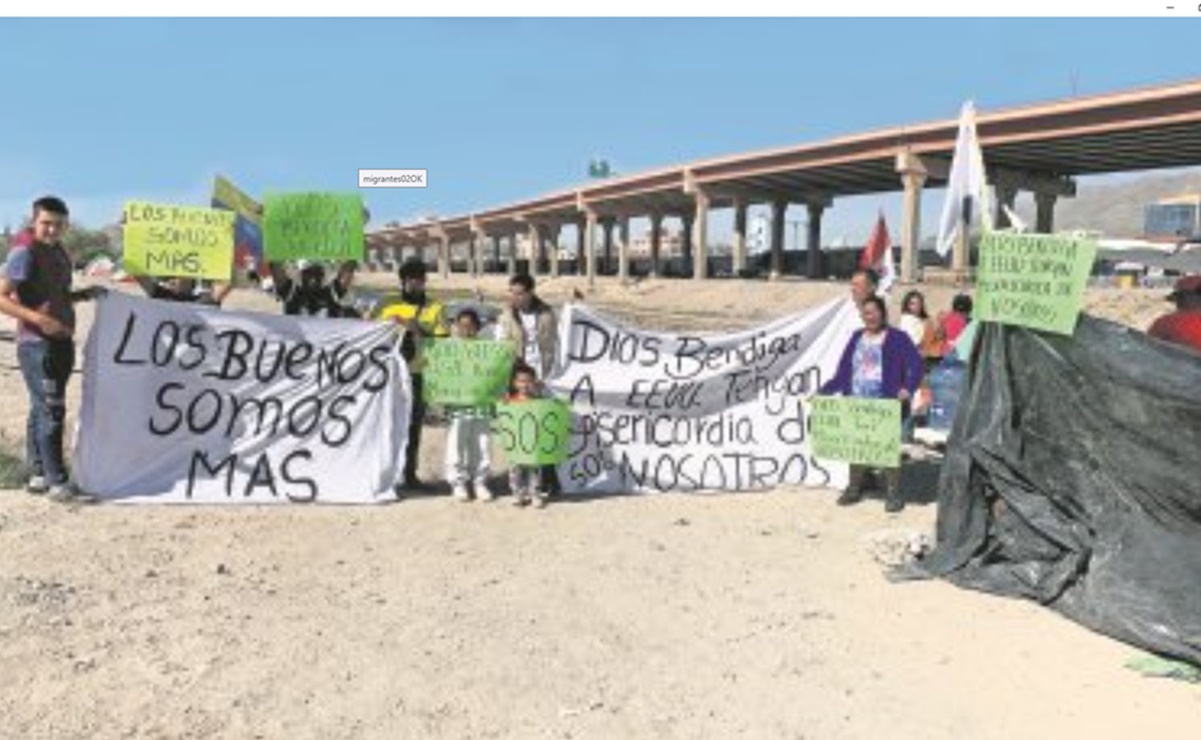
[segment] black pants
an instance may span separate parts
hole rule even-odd
[[[416,480],[416,475],[419,459],[419,452],[423,421],[426,407],[423,397],[423,378],[421,374],[415,374],[411,376],[412,396],[412,402],[404,472],[404,483],[410,483]]]
[[[553,464],[542,466],[541,471],[541,480],[542,490],[546,492],[551,498],[558,497],[562,494],[562,488],[557,473],[557,466]]]

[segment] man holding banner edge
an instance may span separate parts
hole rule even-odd
[[[398,270],[402,300],[384,308],[377,318],[394,322],[404,328],[401,349],[402,358],[408,363],[412,386],[412,398],[408,445],[407,444],[403,481],[395,490],[398,498],[407,490],[424,490],[427,486],[416,476],[422,424],[426,407],[423,390],[423,366],[422,347],[424,339],[441,339],[450,336],[443,304],[428,297],[426,290],[427,266],[422,262],[410,259],[403,263]]]
[[[554,369],[558,343],[558,322],[554,310],[535,293],[535,279],[527,274],[516,274],[509,281],[510,305],[507,311],[502,312],[498,322],[498,338],[513,343],[518,358],[534,370],[536,378],[542,383],[549,377]],[[552,498],[561,496],[561,487],[556,466],[547,465],[542,468],[541,474],[543,485]]]
[[[26,490],[35,494],[48,493],[53,500],[63,502],[95,500],[79,492],[70,481],[64,457],[63,440],[66,411],[66,389],[74,367],[75,302],[94,299],[104,294],[104,288],[71,289],[73,275],[71,261],[61,242],[67,229],[69,213],[66,204],[56,196],[38,198],[33,204],[31,241],[11,250],[0,280],[0,311],[18,320],[18,360],[29,394],[26,446],[26,463],[31,470]]]

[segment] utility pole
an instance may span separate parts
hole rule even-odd
[[[800,227],[807,224],[807,222],[802,220],[789,220],[787,223],[792,227],[793,237],[793,249],[798,251],[801,249],[800,236]]]

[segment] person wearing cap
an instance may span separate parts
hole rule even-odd
[[[400,301],[385,306],[375,318],[392,321],[405,329],[401,345],[401,355],[408,365],[412,384],[411,413],[403,481],[396,491],[398,497],[406,490],[417,490],[425,487],[417,475],[417,469],[423,418],[425,413],[425,404],[423,398],[423,358],[422,345],[424,340],[446,338],[450,334],[444,305],[426,294],[427,265],[417,260],[406,260],[397,271],[401,292]]]
[[[337,300],[325,282],[325,268],[319,263],[301,258],[296,264],[296,279],[287,275],[282,265],[276,262],[271,263],[271,271],[276,297],[283,302],[285,314],[327,317],[337,317],[341,315],[341,308]]]
[[[1201,275],[1190,275],[1179,279],[1176,283],[1173,292],[1166,297],[1175,303],[1176,310],[1160,317],[1149,327],[1148,334],[1152,337],[1187,347],[1201,354]]]
[[[356,297],[353,285],[358,266],[358,262],[354,260],[348,260],[340,264],[334,278],[328,285],[328,289],[334,302],[338,308],[337,316],[344,318],[361,318],[362,314],[355,304]]]

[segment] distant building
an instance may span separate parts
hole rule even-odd
[[[667,258],[682,255],[683,249],[682,230],[662,226],[660,230],[660,258]],[[649,258],[651,244],[650,229],[648,226],[641,235],[636,235],[631,239],[629,252],[632,258]]]
[[[1171,241],[1175,242],[1194,239],[1201,235],[1201,193],[1162,199],[1145,207],[1144,216],[1144,238],[1153,241]]]

